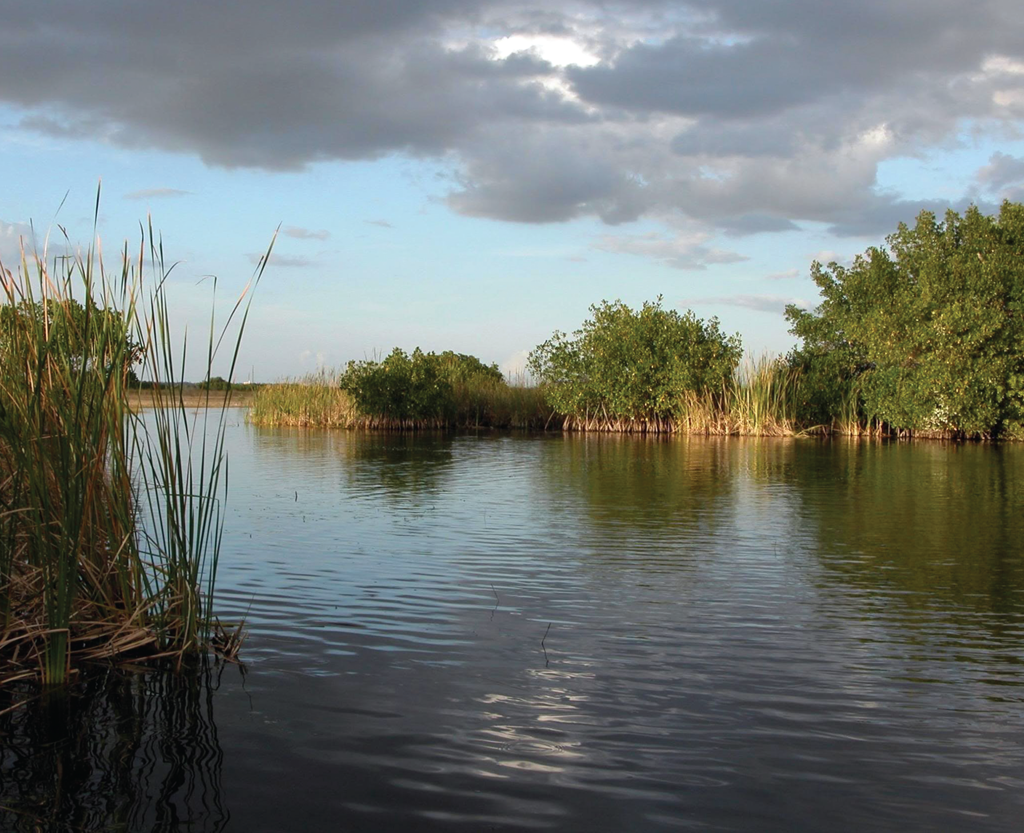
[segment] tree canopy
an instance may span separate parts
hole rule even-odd
[[[803,340],[789,361],[805,370],[804,403],[807,419],[824,420],[839,413],[842,401],[856,395],[862,417],[879,420],[896,431],[1024,438],[1024,206],[1006,202],[997,216],[986,216],[973,206],[962,215],[948,210],[943,221],[924,211],[913,227],[901,224],[884,247],[871,247],[850,266],[812,264],[811,275],[821,291],[823,302],[812,313],[793,306],[786,308],[792,332]]]
[[[0,350],[11,349],[12,337],[16,327],[37,329],[43,337],[40,341],[51,351],[74,361],[100,361],[105,366],[113,362],[121,365],[126,378],[134,380],[134,366],[142,360],[144,348],[135,339],[130,331],[126,318],[120,312],[98,307],[90,296],[84,305],[72,297],[35,301],[28,300],[0,305]]]
[[[371,360],[350,361],[340,381],[340,386],[354,397],[358,409],[365,414],[380,415],[397,420],[452,419],[456,408],[453,396],[455,387],[475,381],[499,385],[505,384],[503,375],[496,365],[486,365],[474,356],[446,351],[440,354],[422,351],[417,347],[411,355],[396,347],[386,358],[379,362]]]
[[[738,363],[742,350],[738,336],[727,336],[720,331],[717,319],[701,320],[690,311],[683,313],[662,308],[660,296],[655,302],[647,302],[636,312],[620,301],[603,303],[590,307],[591,316],[572,336],[558,332],[531,353],[529,363],[530,370],[547,389],[548,401],[558,412],[577,417],[590,413],[608,420],[649,420],[671,418],[679,413],[682,393],[720,390]]]

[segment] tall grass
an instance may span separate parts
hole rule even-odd
[[[352,427],[358,418],[351,395],[339,388],[338,375],[331,371],[321,371],[298,380],[262,385],[254,394],[247,418],[251,424],[331,428],[343,428]]]
[[[522,380],[513,379],[512,384],[492,379],[471,377],[453,384],[451,411],[449,418],[450,423],[458,427],[483,428],[542,429],[552,416],[542,391],[537,387],[524,384]]]
[[[801,432],[796,417],[801,378],[798,370],[793,369],[781,358],[765,355],[758,358],[748,356],[737,368],[730,379],[718,389],[691,390],[680,393],[673,413],[636,418],[611,418],[602,412],[566,416],[565,427],[569,430],[626,433],[670,433],[704,435],[788,436]]]
[[[681,393],[673,415],[626,418],[611,417],[602,410],[568,415],[556,413],[548,403],[544,387],[527,385],[521,378],[513,383],[472,376],[452,383],[450,396],[435,417],[398,420],[385,414],[362,413],[351,395],[339,387],[340,374],[327,372],[314,374],[299,381],[265,385],[255,395],[248,419],[254,424],[338,428],[357,428],[403,430],[422,428],[472,428],[477,427],[642,433],[785,436],[797,433],[796,407],[801,375],[781,358],[765,356],[756,359],[749,356],[720,390]]]
[[[0,266],[3,285],[0,360],[0,682],[37,676],[46,684],[62,684],[82,662],[124,656],[184,656],[210,644],[213,621],[210,606],[223,526],[222,503],[227,489],[223,409],[218,417],[188,415],[179,395],[186,346],[177,349],[170,330],[163,250],[150,225],[144,230],[136,258],[123,248],[118,271],[106,273],[98,243],[86,252],[53,260],[23,254],[16,271]],[[217,339],[212,329],[205,354],[210,366],[219,349],[232,349],[232,372],[252,290],[263,272],[264,258]],[[148,415],[133,412],[127,403],[132,369],[141,355],[160,407]],[[152,279],[142,279],[148,251]]]
[[[360,410],[351,394],[340,388],[340,373],[323,371],[298,380],[261,386],[254,395],[248,418],[252,424],[309,427],[390,430],[408,430],[450,428],[497,428],[540,429],[552,418],[540,388],[474,376],[454,381],[449,395],[434,416],[407,418],[397,418],[387,414],[367,413]]]

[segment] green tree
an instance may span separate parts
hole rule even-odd
[[[439,419],[444,417],[446,408],[451,398],[451,383],[445,375],[440,358],[435,353],[425,353],[417,348],[411,356],[397,347],[382,361],[350,361],[339,385],[354,397],[358,409],[365,414],[382,416],[397,420],[418,419]]]
[[[219,376],[214,376],[206,380],[199,383],[198,388],[202,390],[221,391],[228,391],[238,386]]]
[[[123,364],[123,371],[128,382],[137,382],[133,366],[141,362],[144,354],[144,347],[134,339],[122,314],[100,307],[89,297],[84,304],[70,297],[40,301],[22,301],[16,304],[8,303],[0,306],[0,350],[7,349],[10,334],[20,319],[29,322],[44,335],[48,350],[75,361],[101,361],[105,365],[115,360]]]
[[[497,383],[504,383],[504,375],[496,364],[486,365],[478,358],[471,355],[444,351],[438,357],[444,375],[453,383],[485,380]]]
[[[596,415],[608,420],[653,420],[678,416],[684,392],[720,391],[732,375],[742,353],[739,335],[727,336],[720,331],[717,319],[701,320],[692,313],[662,309],[660,297],[635,311],[620,301],[603,303],[590,307],[592,317],[570,336],[559,331],[530,354],[529,369],[546,386],[549,402],[557,411],[572,416]]]
[[[997,217],[986,216],[972,206],[962,217],[951,210],[940,223],[932,213],[922,212],[913,228],[903,224],[887,240],[887,248],[870,248],[850,266],[812,264],[811,274],[822,293],[822,304],[813,312],[787,307],[791,330],[804,343],[789,359],[806,372],[805,407],[813,418],[836,414],[837,402],[848,397],[856,384],[862,417],[878,419],[897,431],[936,432],[973,436],[1024,436],[1024,206],[1006,202]]]

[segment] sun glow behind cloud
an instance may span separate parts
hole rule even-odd
[[[531,52],[556,67],[578,66],[587,67],[599,63],[600,59],[580,43],[571,38],[551,35],[533,35],[516,34],[495,39],[492,44],[497,59],[504,59],[517,52]]]

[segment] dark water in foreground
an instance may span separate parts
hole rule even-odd
[[[31,830],[417,831],[422,830],[1021,830],[1024,800],[1024,448],[842,442],[469,436],[409,437],[256,429],[239,424],[230,431],[232,493],[220,597],[222,615],[249,614],[245,674],[230,666],[198,678],[112,673],[81,686],[74,697],[0,716],[0,828]]]

